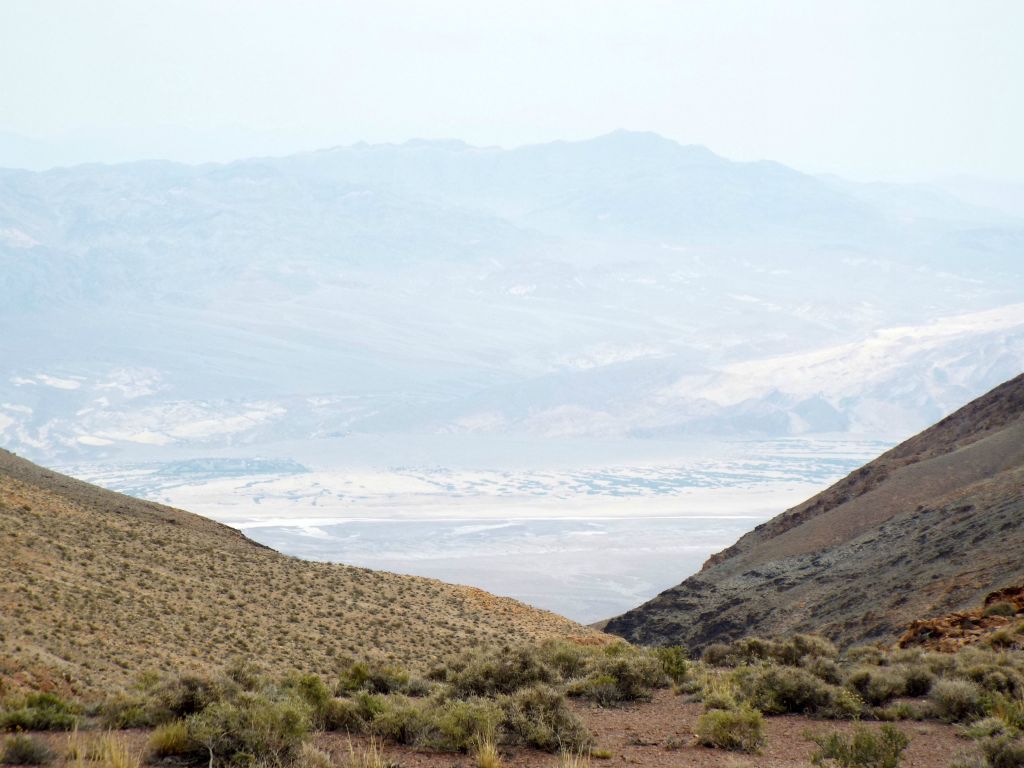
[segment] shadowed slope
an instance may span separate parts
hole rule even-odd
[[[893,640],[912,619],[951,611],[977,602],[991,589],[1020,581],[1024,571],[1024,377],[1019,375],[886,453],[813,498],[762,525],[707,561],[700,573],[608,623],[605,629],[634,641],[659,644],[684,643],[695,647],[752,634],[772,635],[798,631],[820,631],[843,643],[870,640]]]

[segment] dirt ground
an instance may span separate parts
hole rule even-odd
[[[635,765],[671,768],[773,768],[808,767],[814,746],[804,735],[808,732],[852,731],[854,723],[825,721],[792,716],[766,718],[767,743],[757,756],[694,746],[694,728],[703,708],[701,704],[688,703],[668,691],[658,691],[652,702],[622,708],[608,709],[576,704],[577,709],[595,738],[598,747],[612,753],[609,759],[592,759],[590,768],[613,768],[619,765]],[[972,742],[957,735],[953,726],[930,722],[904,722],[895,725],[911,739],[902,764],[906,768],[948,768],[956,754],[975,752]],[[467,755],[424,753],[387,744],[384,749],[385,757],[407,768],[444,768],[473,766],[472,757]],[[557,756],[533,750],[510,749],[503,752],[508,768],[533,768],[557,765]],[[349,741],[345,735],[324,734],[318,746],[340,756],[348,753]],[[357,749],[366,744],[365,738],[353,742]],[[876,728],[881,724],[868,722],[867,727]]]
[[[668,691],[658,691],[651,702],[611,710],[578,703],[573,704],[594,736],[598,747],[611,753],[609,759],[591,759],[591,768],[637,765],[661,768],[808,768],[814,745],[806,739],[806,733],[850,732],[854,723],[817,720],[794,716],[766,717],[766,744],[756,756],[694,746],[694,728],[703,709],[701,704],[687,702]],[[954,726],[930,722],[902,722],[895,725],[911,739],[901,768],[947,768],[957,755],[976,751],[971,741],[958,736]],[[474,763],[471,755],[417,751],[408,747],[386,744],[383,749],[384,758],[405,768],[470,768]],[[502,749],[507,768],[552,768],[558,763],[558,756],[531,749]],[[317,736],[317,746],[335,755],[339,764],[344,762],[352,746],[357,752],[369,745],[368,737],[349,737],[344,734],[326,733]],[[49,743],[59,758],[53,768],[61,768],[68,737],[65,733],[37,734]],[[148,736],[147,730],[122,731],[136,753],[143,753]],[[871,722],[866,727],[878,728],[880,724]]]

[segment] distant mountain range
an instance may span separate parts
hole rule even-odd
[[[805,502],[759,526],[727,549],[709,559],[700,572],[637,608],[611,620],[605,629],[637,643],[684,644],[694,648],[751,635],[784,636],[798,631],[821,632],[843,644],[871,641],[894,642],[912,621],[974,607],[988,592],[1024,582],[1024,373],[999,386]]]
[[[739,163],[647,133],[619,132],[587,141],[562,142],[505,150],[442,142],[350,146],[289,156],[194,166],[158,161],[0,173],[0,322],[11,331],[0,336],[6,375],[0,378],[0,442],[43,460],[130,457],[171,448],[262,446],[274,441],[336,439],[347,434],[482,433],[545,439],[557,436],[635,438],[711,434],[771,436],[823,432],[911,433],[1020,369],[1024,355],[1024,222],[994,208],[965,203],[938,187],[861,184],[806,175],[772,162]]]

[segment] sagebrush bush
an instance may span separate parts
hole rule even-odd
[[[682,646],[668,646],[655,649],[656,656],[661,664],[662,672],[677,686],[685,682],[690,675],[691,665],[687,649]]]
[[[255,760],[280,765],[288,764],[296,755],[310,727],[310,710],[306,703],[294,697],[273,700],[261,693],[243,692],[229,701],[217,701],[188,718],[188,735],[205,749],[211,758],[233,763]]]
[[[1011,737],[1007,734],[987,739],[981,742],[981,748],[987,764],[988,768],[1021,768],[1024,764],[1024,739]]]
[[[30,693],[0,712],[0,730],[13,731],[29,731],[72,730],[77,724],[80,707],[65,700],[53,693]]]
[[[400,666],[379,661],[350,661],[340,675],[335,691],[340,694],[361,691],[380,694],[403,693],[410,695],[422,695],[430,688],[425,682],[413,677],[409,672]]]
[[[2,753],[0,753],[0,762],[9,765],[43,765],[52,761],[53,755],[50,749],[41,741],[29,735],[19,733],[6,738]]]
[[[764,726],[762,713],[747,706],[731,710],[709,710],[702,714],[698,720],[696,731],[698,743],[704,746],[734,751],[753,753],[764,743]]]
[[[602,653],[592,660],[588,676],[569,690],[573,694],[588,698],[604,706],[614,705],[619,703],[650,699],[653,689],[664,686],[667,678],[661,661],[650,652],[629,650],[625,652]]]
[[[499,698],[499,703],[504,713],[504,729],[513,743],[521,743],[548,751],[564,750],[575,751],[588,749],[592,742],[591,736],[578,716],[569,708],[564,695],[547,685],[538,684]]]
[[[959,679],[941,679],[934,684],[929,695],[936,714],[939,718],[952,722],[960,722],[978,718],[985,714],[985,704],[982,688],[972,681]]]
[[[540,683],[547,684],[558,682],[558,675],[542,658],[538,650],[534,648],[505,646],[496,652],[483,650],[469,653],[452,663],[447,675],[447,680],[456,696],[493,696],[501,694],[510,694],[522,688]]]
[[[880,706],[886,704],[894,698],[903,694],[905,687],[905,678],[891,668],[874,666],[861,666],[851,671],[847,678],[847,686],[858,694],[867,703],[873,706]]]
[[[856,728],[852,736],[848,737],[835,733],[824,736],[811,737],[818,748],[812,756],[812,762],[816,765],[834,765],[840,768],[898,768],[903,752],[909,744],[909,739],[895,727],[885,723],[877,733],[863,727]]]
[[[839,655],[836,647],[828,639],[815,635],[797,634],[784,640],[770,640],[754,637],[740,639],[728,644],[714,643],[707,646],[702,655],[702,660],[712,666],[726,666],[733,667],[767,661],[771,661],[788,666],[806,665],[812,659],[835,659]]]
[[[319,712],[313,716],[318,718],[320,727],[328,731],[340,731],[355,734],[363,731],[366,724],[363,708],[358,700],[346,698],[332,698],[323,704]]]
[[[846,689],[826,683],[802,668],[770,665],[736,670],[735,678],[741,693],[752,706],[766,714],[811,714],[823,717],[839,719],[856,717],[861,713],[862,703],[858,697]]]
[[[903,666],[898,669],[903,678],[903,694],[907,696],[918,697],[927,695],[935,681],[936,677],[933,671],[925,663],[912,663]]]

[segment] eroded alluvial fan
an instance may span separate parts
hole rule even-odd
[[[992,589],[1021,583],[1024,578],[1024,378],[1022,374],[998,387],[856,471],[818,495],[763,524],[724,551],[710,558],[699,573],[608,623],[606,630],[636,642],[656,644],[682,643],[694,648],[747,635],[780,635],[798,631],[819,631],[844,644],[872,640],[894,641],[911,621],[974,606]]]

